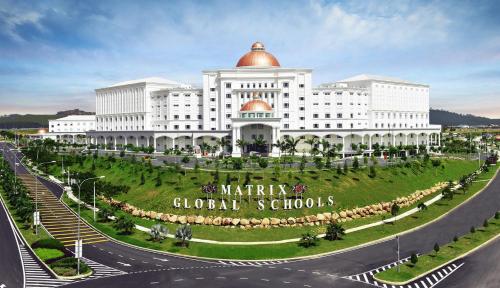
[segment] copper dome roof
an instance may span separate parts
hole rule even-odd
[[[248,111],[259,112],[270,112],[272,111],[272,107],[266,102],[260,99],[254,99],[244,104],[240,110],[242,112]]]
[[[236,67],[280,67],[278,60],[271,54],[265,51],[264,45],[260,42],[256,42],[251,46],[251,51],[242,56],[237,63]]]

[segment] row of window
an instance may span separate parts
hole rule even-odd
[[[375,123],[375,128],[387,128],[391,128],[391,124],[388,124],[384,127],[384,123]],[[423,128],[428,126],[428,124],[419,123],[421,124],[416,123],[415,128]],[[392,123],[392,128],[397,128],[396,123]],[[399,128],[403,128],[403,123],[399,123]],[[404,128],[408,128],[408,124],[406,123],[404,123]],[[413,125],[410,125],[410,128],[413,128]]]

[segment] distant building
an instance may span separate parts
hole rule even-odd
[[[43,135],[43,138],[50,138],[59,141],[73,143],[86,143],[87,139],[86,136],[86,132],[90,131],[95,129],[96,120],[95,115],[70,115],[65,117],[53,120],[49,120],[49,132]]]

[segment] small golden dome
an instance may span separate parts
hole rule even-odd
[[[240,110],[240,112],[252,111],[255,112],[270,112],[272,111],[272,107],[266,102],[260,99],[254,99],[244,104],[243,106]]]
[[[251,51],[242,56],[237,63],[236,67],[280,67],[278,60],[271,54],[265,51],[264,45],[260,42],[256,42],[251,46]]]

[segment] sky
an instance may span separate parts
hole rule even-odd
[[[356,0],[352,1],[139,1],[69,1],[44,1],[0,0],[0,114],[29,113],[41,114],[76,108],[95,112],[95,89],[126,80],[158,76],[197,86],[201,85],[203,69],[233,68],[241,56],[248,51],[253,42],[260,41],[265,44],[266,50],[277,57],[282,67],[313,68],[313,85],[336,81],[359,74],[372,74],[389,76],[430,85],[430,107],[500,119],[500,1],[409,1],[405,0],[387,1]]]

